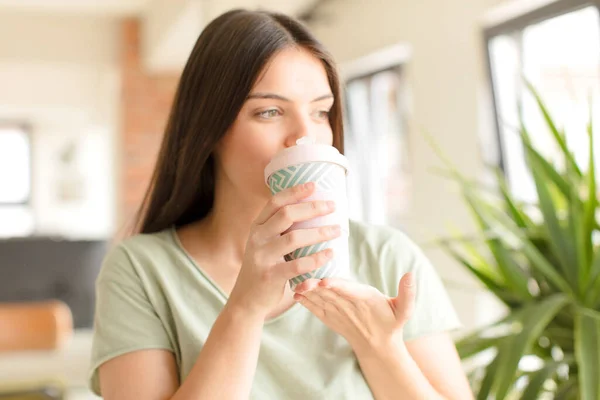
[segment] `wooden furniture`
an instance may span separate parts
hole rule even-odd
[[[51,351],[61,348],[73,335],[73,321],[70,309],[64,302],[53,300],[47,301],[15,303],[0,303],[0,353],[11,353],[33,351]],[[58,377],[48,377],[48,380],[40,380],[17,382],[3,382],[0,377],[0,400],[60,400],[64,398],[64,386]]]

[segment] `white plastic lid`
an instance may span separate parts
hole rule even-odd
[[[302,137],[296,141],[296,145],[285,149],[276,154],[269,164],[265,167],[264,176],[265,182],[268,186],[268,179],[273,173],[281,169],[291,166],[303,164],[309,162],[328,162],[337,164],[344,168],[348,174],[348,159],[343,155],[334,147],[330,145],[316,144],[314,138],[308,137]]]

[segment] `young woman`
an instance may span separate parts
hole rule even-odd
[[[184,69],[169,120],[150,189],[142,206],[139,234],[125,240],[108,254],[97,282],[97,303],[92,361],[91,387],[107,400],[338,399],[470,399],[471,394],[452,341],[446,332],[459,324],[438,276],[419,249],[399,231],[352,222],[350,226],[350,257],[355,281],[336,279],[306,281],[291,292],[286,280],[324,265],[332,254],[325,251],[287,263],[283,256],[299,247],[326,241],[341,234],[338,226],[284,233],[293,223],[333,212],[335,205],[324,202],[300,202],[315,190],[311,184],[296,187],[272,196],[263,181],[263,170],[273,156],[305,135],[343,150],[342,109],[338,76],[330,55],[300,23],[284,15],[238,10],[226,13],[209,24],[201,34]]]

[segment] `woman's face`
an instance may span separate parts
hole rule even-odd
[[[266,198],[270,197],[270,193],[264,182],[264,168],[278,151],[294,145],[299,138],[306,136],[313,137],[317,143],[332,144],[333,137],[328,115],[334,100],[323,63],[306,50],[298,48],[289,48],[277,53],[267,64],[232,126],[215,150],[218,185],[226,185],[246,196]]]

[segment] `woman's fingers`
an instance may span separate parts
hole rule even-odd
[[[412,314],[414,307],[416,292],[416,287],[414,281],[414,274],[410,272],[402,276],[399,284],[398,295],[394,300],[395,308],[395,313],[396,319],[399,325],[402,326],[409,320]]]
[[[320,281],[319,286],[329,288],[336,291],[341,294],[354,295],[359,291],[363,289],[364,285],[357,282],[342,278],[334,277],[325,278]]]
[[[316,279],[308,279],[297,285],[294,289],[295,292],[299,294],[312,290],[318,285],[323,281],[322,280]]]
[[[308,182],[308,183],[296,186],[283,190],[272,197],[254,222],[258,225],[261,225],[268,221],[278,210],[284,206],[297,203],[309,196],[314,192],[315,186],[313,182]]]
[[[335,203],[328,201],[310,201],[294,204],[289,204],[282,207],[276,211],[274,215],[256,229],[256,239],[260,242],[265,242],[272,238],[277,236],[289,229],[294,223],[309,220],[314,218],[332,213],[335,209]]]
[[[310,246],[332,240],[340,236],[341,231],[339,226],[333,225],[335,226],[325,226],[316,228],[300,229],[291,231],[272,240],[264,246],[265,252],[275,257],[279,258],[296,250],[303,247]]]
[[[355,303],[349,298],[341,295],[328,288],[318,285],[313,289],[302,294],[314,303],[319,305],[327,311],[334,311],[342,315],[346,315],[351,318],[353,317],[353,312],[356,308]]]
[[[280,274],[284,279],[288,280],[294,277],[311,272],[319,268],[329,262],[333,256],[333,253],[331,249],[326,249],[309,256],[301,257],[292,261],[284,262],[274,266],[273,270],[275,274]]]
[[[319,318],[322,319],[326,318],[325,317],[325,310],[306,297],[302,295],[298,294],[294,294],[294,299],[295,299],[305,307],[313,314]]]
[[[319,286],[325,288],[339,296],[346,299],[359,308],[360,303],[371,298],[376,294],[381,294],[379,290],[371,286],[362,284],[358,282],[340,278],[326,278],[320,282]]]

